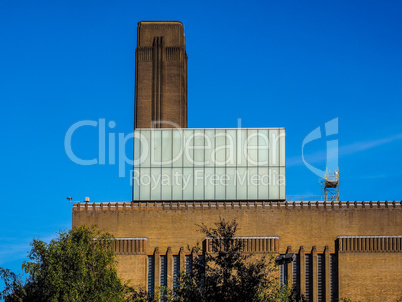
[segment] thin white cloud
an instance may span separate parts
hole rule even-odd
[[[28,240],[27,242],[10,244],[0,244],[0,266],[2,266],[6,263],[19,259],[23,259],[26,258],[30,249],[30,243]]]
[[[31,249],[30,243],[32,242],[33,238],[4,238],[0,238],[0,267],[7,263],[16,260],[21,259],[21,261],[27,258],[28,254]],[[41,236],[35,236],[34,238],[38,238],[43,241],[48,242],[56,237],[55,233],[50,234],[52,235],[48,234]]]
[[[367,150],[372,148],[386,144],[402,139],[402,133],[389,137],[375,140],[363,142],[358,142],[345,146],[339,148],[339,151],[340,155],[345,155]]]
[[[358,142],[344,146],[339,147],[339,157],[360,152],[365,151],[372,148],[390,143],[402,139],[402,133],[395,135],[386,138],[378,139],[370,141]],[[327,157],[326,150],[322,151],[318,151],[307,155],[310,159],[308,162],[311,164],[315,163],[324,162]],[[296,156],[286,159],[286,165],[287,167],[304,165],[301,155],[300,156]]]
[[[349,180],[365,180],[376,179],[376,180],[384,178],[398,178],[402,176],[402,174],[400,173],[397,173],[393,174],[381,174],[363,175],[355,177],[348,177]]]

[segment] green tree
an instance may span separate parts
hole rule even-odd
[[[277,277],[277,269],[272,255],[268,255],[261,257],[246,254],[242,252],[242,241],[237,240],[235,236],[238,226],[235,220],[227,222],[222,218],[213,229],[201,224],[200,229],[212,243],[212,253],[204,253],[204,258],[194,259],[193,265],[193,269],[191,273],[182,273],[179,280],[179,287],[173,292],[173,299],[180,301],[202,302],[245,301],[295,301],[298,299],[293,298],[290,290],[284,287],[280,287]],[[197,254],[200,252],[200,247],[194,247]]]
[[[6,269],[0,268],[0,276],[5,284],[5,288],[0,294],[0,298],[7,302],[12,301],[119,301],[128,300],[129,296],[133,297],[139,294],[123,284],[117,275],[115,254],[112,248],[114,238],[109,234],[102,233],[94,227],[90,228],[83,226],[66,232],[60,231],[57,239],[53,240],[49,243],[36,239],[31,243],[32,248],[29,254],[30,261],[23,263],[22,267],[28,275],[25,280]]]

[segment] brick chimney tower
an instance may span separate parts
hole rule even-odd
[[[177,21],[143,21],[138,23],[137,34],[136,64],[135,79],[135,128],[172,128],[176,127],[187,128],[187,57],[185,43],[185,38],[183,24]]]

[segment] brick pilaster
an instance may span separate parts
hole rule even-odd
[[[185,255],[184,250],[181,246],[179,253],[180,265],[180,271],[183,272],[185,271]]]
[[[173,258],[172,251],[171,247],[168,247],[166,255],[167,263],[167,288],[172,289],[173,287]]]
[[[316,246],[313,246],[311,254],[312,254],[312,297],[312,301],[314,302],[318,302],[318,258],[317,253]]]

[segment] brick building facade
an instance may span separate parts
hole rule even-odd
[[[124,279],[151,292],[156,291],[159,286],[174,287],[179,271],[188,270],[194,253],[185,248],[202,242],[203,252],[208,252],[209,242],[197,229],[199,224],[213,225],[221,216],[227,220],[236,219],[239,225],[238,235],[244,244],[244,251],[258,254],[271,253],[275,255],[296,254],[295,261],[280,266],[280,281],[297,288],[310,301],[335,301],[342,296],[357,301],[394,301],[402,296],[402,239],[401,202],[290,202],[281,199],[275,200],[268,198],[198,200],[194,198],[164,199],[163,191],[157,199],[141,200],[133,195],[133,201],[125,203],[80,203],[73,206],[73,227],[85,224],[98,226],[116,237],[115,249],[117,254],[119,275]],[[187,128],[187,61],[183,25],[179,22],[139,22],[136,58],[135,129],[150,128],[153,121],[165,121],[172,122],[182,128]],[[155,123],[154,128],[170,128],[167,124]]]

